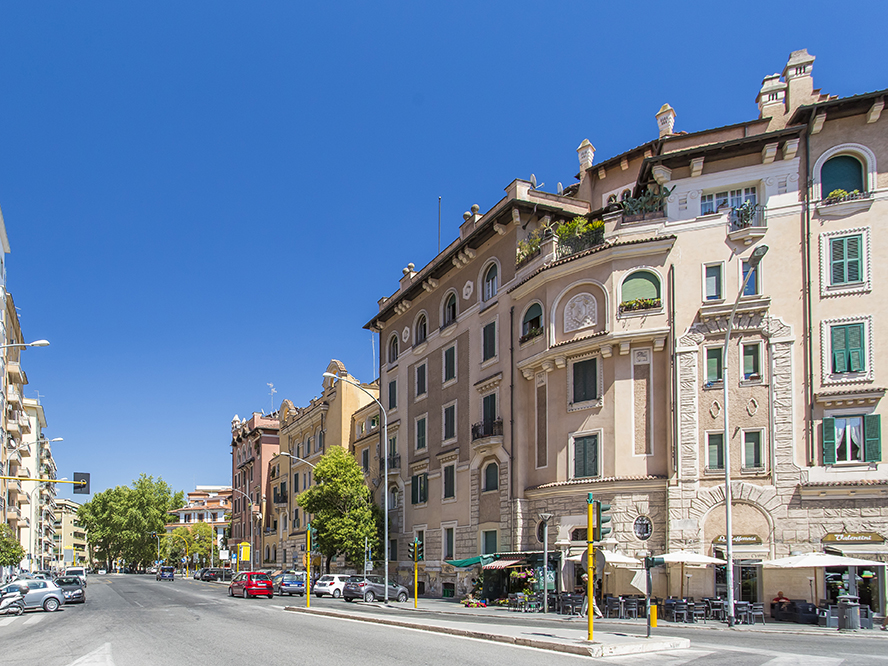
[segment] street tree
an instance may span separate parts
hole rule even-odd
[[[0,524],[0,566],[18,566],[25,556],[25,550],[16,537],[15,533],[6,523]]]
[[[311,543],[325,557],[326,570],[329,574],[332,558],[340,554],[355,565],[363,563],[366,541],[375,553],[379,547],[378,511],[374,511],[371,493],[365,484],[363,471],[354,458],[341,447],[332,447],[319,461],[313,472],[316,483],[298,496],[297,502],[305,512],[312,514],[311,526],[317,530],[317,544]]]

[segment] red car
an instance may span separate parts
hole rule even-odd
[[[266,596],[269,598],[273,598],[273,588],[271,579],[267,574],[259,572],[240,572],[234,577],[229,586],[228,591],[229,596],[241,596],[245,598],[252,596]]]

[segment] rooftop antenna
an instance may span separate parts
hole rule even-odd
[[[267,383],[267,386],[269,386],[270,390],[269,394],[271,398],[271,412],[269,413],[274,413],[275,409],[274,408],[274,394],[278,392],[277,391],[274,387],[273,383]]]
[[[438,198],[438,238],[437,253],[440,254],[441,250],[441,204],[442,198],[440,195]]]
[[[559,181],[557,184],[557,193],[562,196],[564,191],[562,183]]]
[[[40,394],[39,390],[36,390],[36,400],[39,405],[40,403],[40,398],[43,397],[47,397],[43,394]]]
[[[534,190],[540,189],[546,184],[541,182],[538,186],[537,184],[537,180],[535,174],[532,173],[530,179],[531,185],[531,189]]]

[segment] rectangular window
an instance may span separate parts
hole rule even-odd
[[[578,361],[573,364],[573,403],[579,403],[598,399],[597,390],[598,386],[597,377],[597,359],[593,358],[581,361]]]
[[[428,499],[428,474],[426,473],[411,476],[411,502],[413,505],[426,503]]]
[[[397,539],[390,539],[389,546],[389,559],[392,561],[398,561],[398,556],[397,552],[398,548],[398,543]]]
[[[451,404],[444,408],[443,413],[443,439],[446,440],[454,439],[456,436],[456,404]]]
[[[362,452],[362,465],[363,471],[366,475],[369,471],[369,449],[364,449]]]
[[[762,462],[761,431],[748,431],[744,433],[744,468],[751,469],[762,468]]]
[[[574,439],[574,478],[595,477],[599,475],[598,454],[598,434],[580,437]]]
[[[831,326],[832,373],[861,372],[865,370],[864,329],[864,323]]]
[[[416,367],[416,396],[421,396],[427,393],[426,369],[426,365],[423,364]]]
[[[492,322],[483,327],[482,332],[482,361],[486,361],[496,356],[496,322]]]
[[[451,346],[444,351],[444,370],[443,374],[445,383],[456,378],[456,346]]]
[[[722,369],[722,358],[723,350],[719,347],[706,348],[706,362],[707,382],[714,382],[719,381],[723,378]]]
[[[300,510],[298,509],[294,509],[294,514],[293,523],[295,528],[299,528],[301,526],[300,521]]]
[[[396,456],[398,451],[397,448],[397,435],[389,436],[388,447],[388,453],[389,457]]]
[[[719,300],[723,299],[722,288],[722,264],[710,265],[705,267],[705,300]]]
[[[492,554],[496,553],[498,549],[497,538],[497,530],[482,531],[482,554]]]
[[[830,239],[830,272],[832,285],[838,285],[856,283],[862,281],[861,261],[862,241],[862,235]]]
[[[424,530],[416,530],[415,535],[415,540],[419,543],[424,545]]]
[[[294,493],[298,493],[299,491],[299,474],[295,472],[293,483]]]
[[[754,296],[760,294],[758,267],[751,269],[749,264],[745,259],[742,263],[742,276],[745,281],[748,274],[752,271],[752,273],[745,285],[743,291],[743,296]]]
[[[487,395],[482,398],[482,422],[485,424],[491,424],[495,422],[497,418],[497,397],[495,392]]]
[[[443,495],[445,499],[455,497],[455,465],[448,465],[443,468]]]
[[[830,464],[846,462],[881,462],[881,438],[880,415],[876,414],[870,414],[861,416],[828,417],[823,419],[823,464]]]
[[[723,433],[707,433],[707,440],[708,455],[707,466],[708,469],[724,469],[724,458]]]
[[[448,559],[452,560],[454,557],[455,529],[451,527],[444,529],[443,550],[443,559],[448,560]]]
[[[388,385],[388,408],[393,409],[397,408],[397,380],[391,380]]]
[[[760,356],[761,346],[759,343],[743,344],[743,376],[745,380],[756,379],[760,379]]]
[[[426,440],[427,422],[426,417],[422,417],[416,420],[416,449],[418,450],[426,448]]]

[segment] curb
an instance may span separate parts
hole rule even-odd
[[[583,641],[575,641],[564,643],[536,639],[508,636],[481,631],[421,624],[406,621],[344,613],[334,611],[287,606],[286,611],[348,619],[376,624],[408,628],[437,633],[473,638],[483,640],[584,656],[599,657],[636,654],[688,648],[690,644],[689,639],[680,638],[651,641],[639,639],[639,642],[611,644]]]

